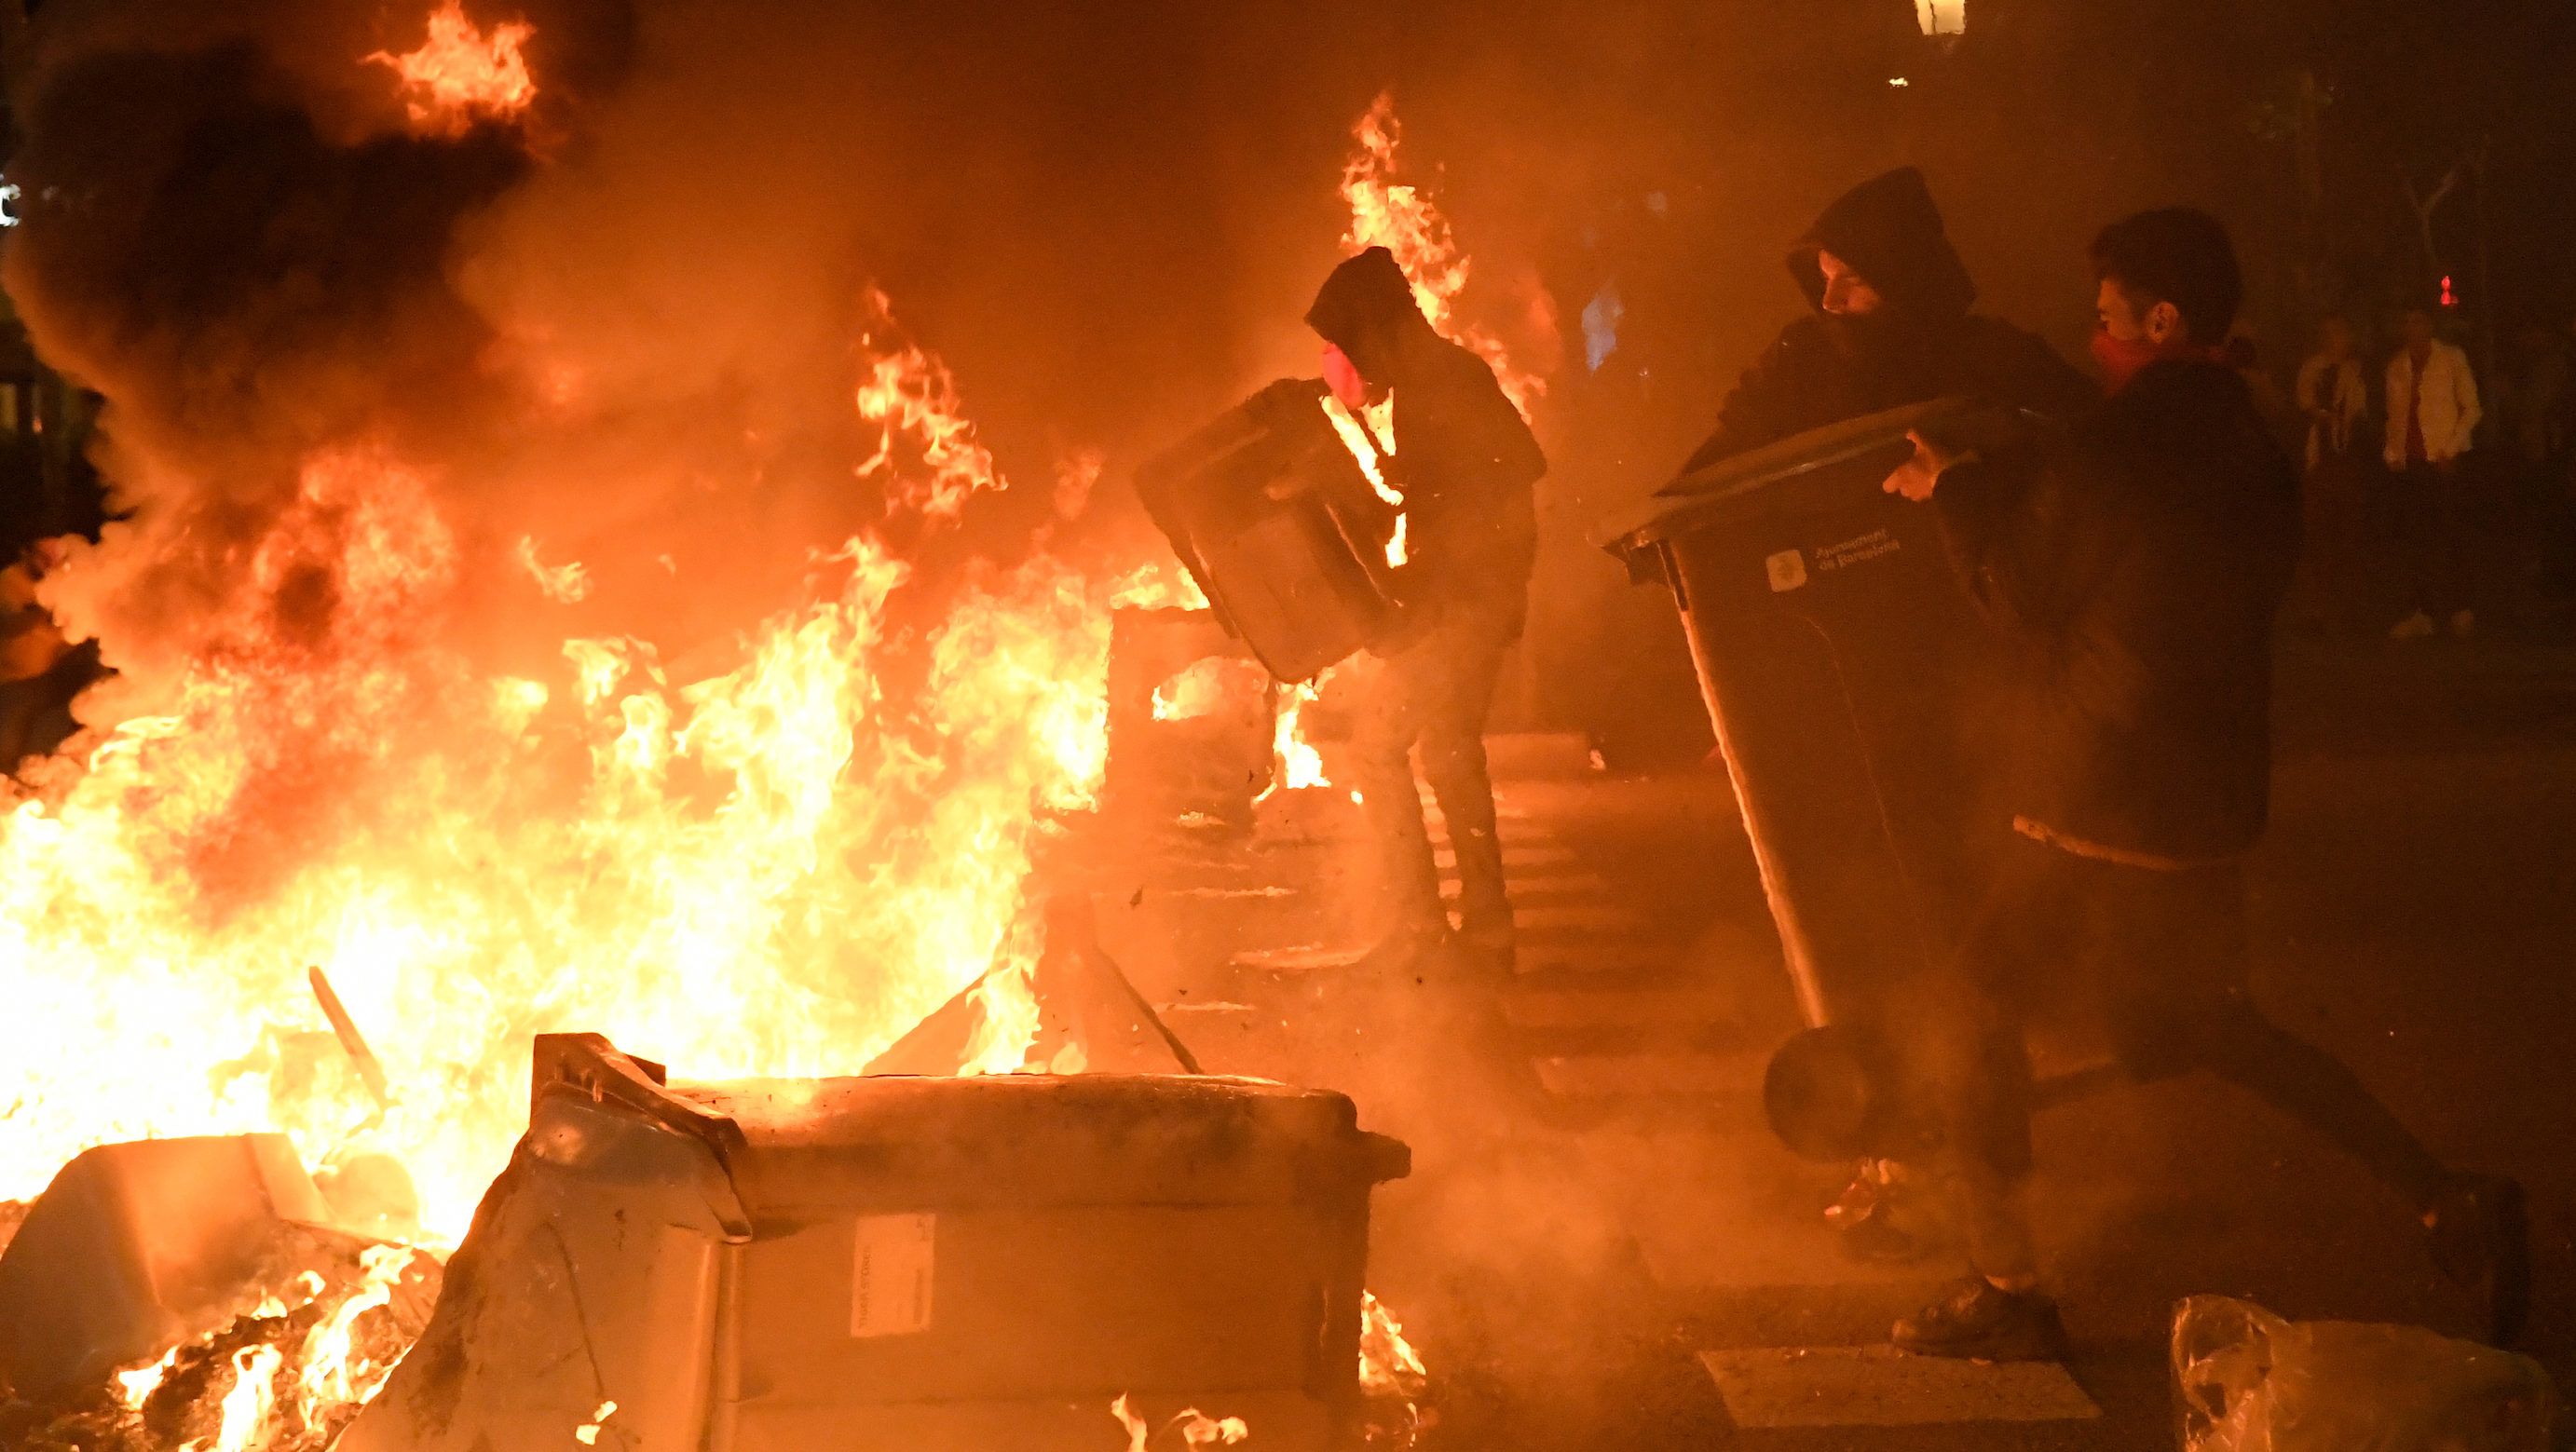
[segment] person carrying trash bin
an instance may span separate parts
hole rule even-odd
[[[1392,394],[1393,449],[1383,464],[1404,502],[1407,556],[1395,579],[1403,623],[1364,657],[1354,757],[1364,812],[1380,854],[1385,914],[1370,962],[1403,969],[1453,941],[1414,777],[1414,753],[1445,819],[1462,889],[1455,943],[1486,963],[1509,967],[1516,940],[1482,734],[1507,649],[1522,635],[1536,547],[1535,485],[1548,465],[1534,437],[1484,359],[1438,335],[1421,312],[1400,266],[1385,247],[1372,247],[1338,265],[1323,284],[1305,321],[1325,341],[1325,377],[1353,411]]]
[[[1952,246],[1922,173],[1908,166],[1865,181],[1832,203],[1793,246],[1786,263],[1813,312],[1789,324],[1742,375],[1721,408],[1717,427],[1684,464],[1684,474],[1803,432],[1900,406],[1960,395],[2064,418],[2092,406],[2099,391],[2042,339],[2000,320],[1972,312],[1977,288]]]
[[[1716,428],[1683,465],[1683,475],[1805,432],[1897,407],[1961,396],[2062,420],[2089,409],[2100,397],[2093,383],[2040,338],[2001,320],[1973,312],[1976,284],[1947,238],[1944,220],[1919,169],[1904,167],[1864,181],[1831,203],[1791,248],[1786,264],[1812,311],[1794,321],[1746,368],[1721,408]],[[1908,1263],[1931,1253],[1933,1218],[1918,1212],[1907,1167],[1893,1159],[1869,1159],[1825,1213],[1845,1253],[1858,1261]]]
[[[2224,228],[2197,210],[2146,211],[2108,226],[2092,245],[2107,400],[2039,460],[1984,459],[1925,437],[1886,487],[1936,509],[1957,570],[2010,652],[2016,728],[2005,830],[2013,853],[1925,1012],[1921,1079],[1934,1089],[1973,1275],[1894,1329],[1896,1343],[1917,1352],[1991,1360],[2050,1357],[2063,1341],[2055,1304],[2043,1291],[2018,1192],[2033,1166],[2019,945],[2052,942],[2048,972],[2101,1012],[2120,1065],[2139,1079],[2204,1069],[2247,1089],[2350,1152],[2421,1215],[2442,1269],[2474,1291],[2491,1335],[2513,1337],[2528,1308],[2528,1243],[2522,1192],[2512,1181],[2449,1171],[2336,1059],[2265,1018],[2250,998],[2243,863],[2268,815],[2272,626],[2290,583],[2298,546],[2298,481],[2237,377],[2217,354],[2241,300],[2240,270]]]

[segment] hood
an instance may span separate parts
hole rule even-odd
[[[1947,316],[1964,314],[1977,297],[1973,282],[1947,239],[1943,221],[1920,171],[1907,166],[1864,182],[1831,204],[1793,248],[1787,265],[1813,305],[1821,308],[1824,286],[1816,254],[1828,250],[1851,266],[1895,308],[1913,315]]]
[[[1370,382],[1386,383],[1396,348],[1409,329],[1428,326],[1414,300],[1411,286],[1390,251],[1382,246],[1370,248],[1344,261],[1326,278],[1304,320],[1320,337],[1338,347]]]

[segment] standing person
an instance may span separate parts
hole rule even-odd
[[[2241,277],[2225,230],[2200,211],[2147,211],[2110,225],[2092,245],[2101,327],[2095,343],[2112,395],[2037,469],[1949,454],[1925,440],[1887,487],[1934,504],[1964,581],[2012,651],[2021,725],[2008,820],[2016,859],[1960,953],[1958,974],[1927,993],[1926,1077],[1937,1084],[1974,1275],[1894,1330],[1899,1345],[1924,1353],[2006,1360],[2054,1355],[2062,1339],[2055,1303],[2045,1295],[2018,1193],[2032,1166],[2029,1063],[2022,1035],[2024,991],[2000,942],[2055,941],[2062,957],[2051,974],[2100,1011],[2122,1067],[2141,1079],[2203,1069],[2250,1091],[2350,1152],[2423,1217],[2442,1268],[2475,1290],[2492,1334],[2514,1336],[2527,1309],[2528,1243],[2521,1189],[2510,1180],[2451,1173],[2339,1061],[2264,1017],[2251,997],[2243,863],[2268,820],[2271,628],[2292,574],[2298,535],[2296,479],[2242,385],[2215,352],[2241,300]]]
[[[2397,548],[2407,562],[2412,611],[2390,630],[2392,639],[2409,640],[2432,636],[2445,615],[2452,635],[2465,637],[2474,630],[2470,505],[2457,461],[2471,449],[2481,410],[2476,382],[2465,351],[2438,339],[2433,314],[2419,306],[2403,315],[2402,345],[2386,369],[2387,423],[2383,461],[2396,476],[2390,489]]]
[[[2321,320],[2316,348],[2301,365],[2295,384],[2295,403],[2306,423],[2303,448],[2306,591],[2306,615],[2320,627],[2341,624],[2354,607],[2366,529],[2369,469],[2367,433],[2370,389],[2350,322],[2339,314]]]
[[[1372,650],[1356,750],[1363,807],[1381,854],[1386,913],[1376,960],[1407,965],[1451,939],[1414,776],[1414,752],[1445,820],[1462,887],[1457,942],[1485,960],[1509,964],[1516,941],[1482,733],[1505,654],[1522,633],[1536,546],[1534,486],[1547,467],[1535,438],[1483,359],[1438,335],[1423,316],[1403,272],[1387,249],[1375,246],[1342,263],[1326,280],[1305,320],[1326,343],[1326,374],[1347,405],[1393,396],[1390,481],[1403,494],[1409,558],[1397,574],[1403,621],[1395,639]]]
[[[1945,224],[1920,172],[1908,166],[1864,182],[1831,204],[1793,246],[1786,263],[1813,311],[1788,325],[1744,373],[1721,407],[1717,428],[1684,464],[1685,473],[1796,434],[1883,410],[1959,394],[2063,417],[2088,408],[2098,396],[2092,384],[2037,336],[1972,310],[1977,288],[1946,236]]]

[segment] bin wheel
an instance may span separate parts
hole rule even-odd
[[[1887,1097],[1863,1035],[1838,1024],[1805,1029],[1784,1043],[1772,1056],[1765,1075],[1764,1104],[1770,1127],[1779,1140],[1800,1157],[1829,1162],[1868,1157],[1880,1152]]]

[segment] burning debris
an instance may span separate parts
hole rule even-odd
[[[42,349],[106,394],[106,461],[124,517],[45,574],[38,600],[116,673],[82,702],[83,734],[0,798],[0,956],[24,967],[0,1078],[0,1196],[32,1197],[65,1163],[168,1145],[257,1144],[305,1186],[258,1221],[289,1247],[204,1269],[202,1293],[53,1379],[11,1366],[14,1426],[34,1446],[293,1452],[330,1445],[390,1379],[448,1395],[479,1338],[439,1331],[404,1362],[444,1279],[443,1323],[496,1312],[475,1280],[474,1207],[512,1152],[531,1039],[564,1023],[596,1024],[728,1080],[840,1084],[964,1002],[974,1013],[930,1070],[967,1076],[1100,1069],[1155,1016],[1032,880],[1037,861],[1102,794],[1112,728],[1112,618],[1208,604],[1192,581],[1150,561],[1059,558],[1051,532],[1081,511],[1099,460],[1069,466],[1051,522],[993,549],[976,507],[1007,487],[947,368],[863,278],[848,288],[834,415],[796,396],[655,395],[567,323],[583,315],[526,265],[566,197],[603,184],[567,134],[616,84],[609,60],[554,66],[575,44],[448,0],[406,49],[347,44],[334,68],[264,11],[192,23],[199,45],[140,45],[67,16],[40,55],[13,176],[29,188],[7,281]],[[1282,1402],[1254,1419],[1274,1443],[1356,1416],[1361,1312],[1356,1241],[1330,1265],[1322,1324],[1272,1338]],[[1245,794],[1326,784],[1301,724],[1316,684],[1257,690]],[[563,1390],[554,1430],[602,1446],[689,1413],[653,1378]],[[1306,391],[1300,437],[1377,513],[1370,553],[1402,563],[1400,500]],[[1149,681],[1147,717],[1182,726],[1225,714],[1249,666],[1192,660]],[[780,551],[735,517],[775,512],[794,543],[794,598],[734,586]],[[12,1262],[72,1274],[45,1227],[54,1181]],[[1245,1421],[1185,1411],[1169,1424],[1192,1446],[1242,1441]],[[645,1120],[712,1121],[661,1089],[630,1088]],[[1157,1398],[1172,1377],[1102,1373],[1082,1390]],[[1369,1312],[1368,1355],[1419,1372],[1389,1321]],[[1089,974],[1049,1012],[1051,962]],[[1121,1020],[1115,1032],[1079,1022],[1083,994]],[[792,1119],[818,1089],[763,1091]],[[609,467],[633,496],[592,508]],[[1189,1090],[1265,1104],[1287,1090]],[[843,542],[812,553],[818,519]]]
[[[82,1449],[88,1452],[320,1452],[377,1391],[426,1321],[441,1280],[438,1261],[414,1247],[374,1239],[347,1224],[279,1136],[154,1140],[102,1147],[74,1158],[13,1230],[0,1259],[0,1425],[12,1447]]]

